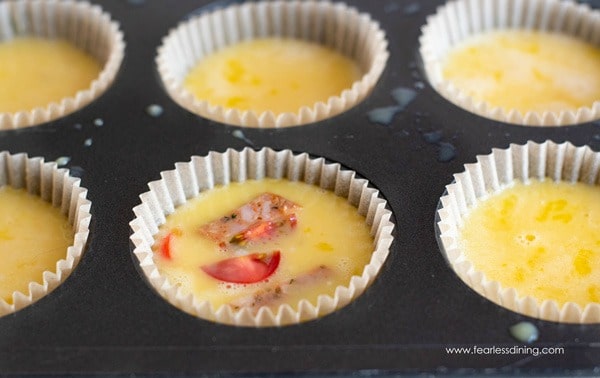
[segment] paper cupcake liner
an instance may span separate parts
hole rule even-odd
[[[169,33],[158,50],[156,62],[161,79],[169,95],[182,107],[205,118],[232,125],[267,128],[293,126],[319,121],[343,112],[362,101],[374,87],[386,65],[388,54],[385,34],[370,16],[344,4],[321,1],[261,1],[235,5],[196,17],[180,25]],[[362,78],[338,95],[330,97],[326,102],[319,102],[302,107],[297,113],[287,112],[276,114],[270,111],[259,113],[212,105],[206,100],[197,98],[183,86],[183,82],[190,69],[200,60],[224,47],[250,39],[280,37],[305,40],[324,45],[354,59],[363,72]]]
[[[13,129],[31,126],[51,121],[72,113],[90,103],[104,92],[114,80],[123,58],[125,46],[122,33],[117,23],[111,20],[110,15],[102,11],[100,7],[87,2],[46,0],[0,1],[0,42],[21,36],[33,36],[50,39],[62,39],[70,42],[75,46],[91,55],[99,61],[103,67],[99,75],[87,88],[57,102],[33,109],[27,109],[14,113],[0,113],[0,129]]]
[[[150,191],[141,195],[141,204],[133,209],[136,217],[130,224],[133,231],[131,239],[135,247],[134,253],[145,276],[152,287],[165,299],[177,308],[201,318],[220,323],[243,326],[278,326],[306,321],[328,314],[344,306],[362,293],[375,278],[388,255],[392,239],[393,224],[390,220],[391,212],[386,207],[386,201],[378,196],[378,191],[368,186],[368,180],[355,178],[355,172],[340,169],[340,164],[327,164],[323,158],[312,159],[306,153],[295,155],[289,150],[275,151],[266,147],[258,151],[247,148],[241,151],[229,149],[224,153],[211,152],[205,157],[195,156],[188,163],[177,163],[175,170],[161,172],[161,180],[149,182]],[[286,304],[280,305],[275,313],[269,307],[262,307],[255,313],[247,307],[236,312],[228,304],[214,309],[208,301],[196,299],[192,294],[185,294],[181,288],[174,285],[161,275],[153,259],[152,246],[160,225],[164,224],[168,215],[174,212],[175,208],[201,193],[218,185],[264,178],[280,178],[308,183],[333,192],[357,208],[359,213],[364,216],[374,238],[372,257],[360,276],[352,276],[347,286],[338,286],[333,296],[320,294],[315,304],[303,299],[294,307]]]
[[[74,242],[65,252],[65,257],[57,262],[55,271],[43,271],[42,282],[29,282],[27,293],[15,291],[12,296],[12,303],[8,303],[0,297],[0,317],[17,311],[35,302],[52,291],[67,279],[79,261],[83,253],[89,233],[89,226],[91,218],[90,209],[91,205],[90,201],[86,199],[87,189],[80,187],[80,179],[69,176],[67,169],[57,169],[56,163],[45,163],[41,157],[30,158],[25,154],[18,154],[12,155],[3,150],[0,154],[0,187],[9,186],[18,189],[25,189],[28,193],[39,196],[44,200],[60,210],[68,219],[73,228],[74,234]]]
[[[477,157],[477,163],[465,165],[465,171],[454,175],[455,181],[446,187],[447,192],[440,201],[438,229],[439,243],[443,253],[458,276],[469,286],[483,296],[497,304],[516,312],[533,317],[552,321],[568,323],[600,323],[600,303],[591,303],[582,308],[577,303],[569,302],[560,307],[557,302],[550,300],[539,301],[529,296],[522,296],[513,288],[503,287],[499,282],[490,280],[481,272],[476,270],[464,254],[459,245],[459,229],[463,223],[463,218],[478,201],[509,186],[516,180],[527,182],[531,179],[549,178],[555,181],[580,182],[592,185],[600,185],[600,154],[591,150],[588,146],[576,147],[569,143],[556,144],[550,140],[540,144],[529,141],[526,145],[512,145],[507,149],[494,149],[491,154]]]
[[[583,123],[600,119],[600,100],[596,101],[588,107],[582,107],[574,111],[568,110],[557,112],[550,111],[542,112],[528,112],[524,114],[514,109],[495,107],[486,102],[473,99],[470,95],[443,78],[443,62],[449,51],[468,37],[489,31],[501,29],[520,29],[546,31],[568,35],[598,46],[600,42],[600,11],[590,9],[589,5],[557,0],[459,0],[449,2],[445,6],[439,7],[436,14],[428,17],[427,23],[422,29],[420,40],[420,52],[426,74],[431,84],[441,95],[454,104],[480,116],[509,123],[530,126],[559,126]]]

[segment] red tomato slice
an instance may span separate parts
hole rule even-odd
[[[171,253],[172,243],[175,237],[177,236],[181,236],[182,235],[182,231],[180,229],[176,228],[172,230],[166,235],[165,235],[161,241],[160,245],[159,250],[163,257],[167,259],[171,259],[172,258]]]
[[[255,253],[243,256],[226,259],[213,264],[202,266],[201,269],[209,275],[221,281],[233,283],[255,283],[264,280],[274,273],[278,266],[280,261],[280,251],[275,251],[271,253]]]
[[[171,252],[170,248],[171,242],[173,238],[173,234],[169,232],[162,240],[160,248],[160,251],[163,257],[167,259],[171,259]]]

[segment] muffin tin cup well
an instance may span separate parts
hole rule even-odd
[[[507,149],[494,149],[491,154],[477,157],[477,163],[465,165],[465,172],[454,175],[455,181],[446,187],[448,193],[440,199],[441,207],[438,211],[439,220],[438,225],[440,246],[445,257],[458,276],[469,286],[484,297],[515,312],[541,319],[566,323],[600,323],[600,304],[591,302],[583,308],[576,303],[568,302],[561,306],[551,300],[540,301],[528,296],[521,296],[515,289],[504,287],[498,282],[490,280],[481,272],[476,270],[461,250],[459,232],[463,218],[478,201],[509,186],[516,180],[527,183],[532,179],[543,180],[548,178],[555,181],[582,182],[591,185],[600,185],[600,154],[591,150],[588,146],[576,147],[569,143],[559,144],[549,141],[540,144],[532,142],[522,145],[513,144]]]
[[[372,283],[387,258],[392,240],[393,225],[390,220],[391,212],[386,209],[386,201],[378,196],[378,191],[368,186],[368,180],[355,178],[355,172],[340,169],[340,164],[326,164],[324,159],[312,159],[306,154],[295,155],[289,150],[277,151],[267,148],[257,151],[247,148],[240,152],[230,149],[223,153],[212,152],[204,157],[194,156],[189,163],[177,163],[175,170],[160,173],[163,179],[149,183],[150,191],[141,195],[142,204],[134,208],[136,218],[130,223],[133,231],[131,238],[135,246],[134,252],[149,283],[170,303],[184,311],[199,317],[220,323],[245,326],[278,326],[297,323],[323,316],[341,308],[358,296]],[[152,247],[158,228],[177,207],[202,192],[219,185],[262,178],[274,178],[305,182],[333,192],[337,195],[347,199],[365,219],[374,239],[371,260],[364,268],[361,275],[352,276],[347,286],[337,286],[334,296],[320,295],[315,304],[303,299],[296,306],[280,305],[275,313],[269,307],[262,307],[254,314],[249,307],[234,312],[231,306],[224,305],[215,309],[206,301],[202,301],[186,293],[160,274],[154,261]]]
[[[378,23],[372,20],[370,16],[342,3],[306,1],[261,1],[235,5],[193,18],[174,29],[164,38],[156,59],[158,70],[165,88],[174,101],[184,108],[205,118],[232,125],[266,128],[293,126],[316,122],[339,114],[361,102],[373,89],[384,69],[388,58],[387,41]],[[291,38],[317,43],[333,49],[355,60],[363,73],[361,79],[353,83],[351,87],[325,101],[305,105],[295,113],[287,112],[276,114],[270,111],[259,113],[212,105],[208,99],[197,98],[183,86],[183,82],[190,69],[206,56],[228,46],[247,40],[270,37]]]
[[[9,304],[0,297],[0,317],[17,311],[35,302],[52,291],[68,278],[82,256],[88,237],[91,218],[90,210],[91,204],[86,198],[87,192],[85,188],[80,187],[80,179],[69,176],[67,169],[56,169],[56,163],[45,163],[42,158],[30,158],[25,154],[18,154],[12,155],[3,150],[0,154],[0,186],[8,186],[18,189],[25,189],[28,193],[39,196],[56,207],[67,217],[74,230],[74,242],[65,252],[65,257],[56,262],[56,269],[52,271],[45,271],[41,278],[41,282],[29,282],[27,293],[15,291]]]
[[[58,99],[44,107],[28,109],[14,113],[0,113],[0,130],[28,127],[55,120],[78,110],[96,99],[111,85],[123,60],[125,44],[117,23],[111,20],[110,16],[98,6],[82,1],[19,0],[0,2],[0,42],[10,40],[16,37],[31,36],[50,39],[61,39],[70,42],[76,47],[89,54],[101,63],[102,69],[98,77],[90,83],[89,87],[63,99]]]
[[[468,0],[458,0],[449,2],[438,9],[436,14],[428,17],[426,25],[422,27],[419,50],[429,82],[443,97],[460,107],[473,113],[491,119],[514,124],[529,126],[559,126],[579,124],[600,119],[600,99],[588,106],[579,108],[575,111],[567,110],[562,111],[530,112],[523,114],[517,110],[495,107],[484,101],[477,100],[442,76],[443,62],[449,51],[469,37],[495,30],[508,29],[522,29],[565,34],[600,47],[600,11],[590,9],[589,5],[559,0],[509,0],[472,1]]]
[[[43,125],[16,130],[0,130],[0,150],[19,151],[51,160],[68,155],[71,174],[78,174],[93,203],[93,222],[85,253],[72,276],[50,295],[17,313],[0,318],[0,354],[0,372],[10,375],[122,374],[257,375],[308,374],[477,374],[481,375],[558,374],[597,374],[600,333],[599,324],[567,324],[535,319],[506,309],[474,293],[451,269],[440,252],[432,222],[441,193],[464,164],[493,149],[534,140],[568,141],[600,151],[599,127],[595,122],[568,127],[524,127],[500,123],[462,110],[437,94],[419,71],[418,50],[419,29],[444,1],[389,0],[385,1],[343,0],[380,23],[389,42],[390,59],[376,87],[360,104],[337,116],[308,126],[271,129],[231,127],[193,114],[172,101],[161,85],[153,59],[162,38],[183,19],[238,0],[134,0],[102,0],[101,6],[121,23],[128,45],[126,60],[108,92],[79,111]],[[309,153],[339,163],[365,177],[383,194],[394,216],[394,239],[387,259],[372,284],[344,308],[317,319],[283,327],[228,326],[199,318],[175,308],[150,287],[132,250],[130,221],[136,216],[130,211],[140,203],[139,194],[148,191],[148,182],[161,179],[159,172],[174,169],[174,163],[230,148],[240,151],[247,146]],[[509,327],[524,320],[534,323],[540,338],[527,348],[564,347],[564,355],[504,354],[449,354],[445,348],[480,346],[521,346],[508,331]],[[415,99],[399,111],[392,95],[399,87],[414,89]],[[397,110],[386,126],[369,119],[371,110],[392,106]],[[147,109],[152,103],[160,106],[162,113],[148,114]],[[600,0],[587,0],[591,7],[600,8]],[[141,237],[150,241],[151,233]]]

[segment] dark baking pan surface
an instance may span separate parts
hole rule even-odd
[[[484,119],[452,105],[430,88],[419,67],[418,38],[426,17],[444,2],[403,0],[347,1],[380,22],[389,40],[390,60],[377,86],[365,101],[340,116],[315,124],[278,130],[243,129],[208,121],[179,108],[161,88],[153,59],[162,37],[188,15],[223,4],[198,0],[108,0],[99,2],[121,25],[127,43],[125,60],[113,85],[104,95],[84,109],[59,120],[32,128],[0,132],[0,150],[45,157],[49,162],[65,155],[71,158],[68,165],[89,190],[93,216],[89,245],[77,269],[58,289],[32,306],[0,319],[0,374],[155,373],[331,373],[338,372],[367,374],[404,372],[514,374],[526,372],[535,374],[566,373],[600,374],[600,325],[566,325],[532,319],[501,308],[470,290],[445,263],[436,241],[434,222],[437,203],[453,174],[463,170],[463,164],[475,161],[476,155],[527,141],[566,141],[600,150],[600,123],[557,128],[520,127]],[[192,155],[248,146],[291,149],[336,161],[366,177],[386,197],[395,216],[396,230],[390,256],[373,285],[347,307],[321,319],[283,328],[254,329],[217,325],[188,315],[169,305],[146,284],[137,270],[129,240],[132,209],[149,181],[160,179],[159,172],[173,168],[175,162],[188,161]],[[446,347],[511,347],[519,344],[509,334],[508,327],[524,319],[537,325],[541,337],[529,347],[564,347],[563,355],[502,354],[476,355],[446,353]],[[371,123],[366,115],[369,111],[394,104],[390,92],[399,87],[416,88],[417,97],[387,125]],[[157,118],[147,115],[146,106],[159,103],[165,112]],[[99,128],[94,122],[98,118],[104,122]],[[600,1],[589,1],[597,9]]]

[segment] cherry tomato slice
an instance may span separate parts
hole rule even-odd
[[[171,242],[173,238],[173,234],[169,233],[162,239],[160,247],[160,251],[163,257],[167,259],[171,259],[171,249],[170,251]]]
[[[264,280],[274,273],[278,266],[280,261],[280,251],[275,251],[271,253],[255,253],[243,256],[226,259],[213,264],[202,266],[201,269],[210,276],[224,282],[237,283],[255,283]]]
[[[171,254],[171,250],[173,239],[177,236],[181,236],[182,234],[181,230],[177,228],[176,228],[172,230],[166,235],[165,235],[161,241],[160,245],[159,250],[162,256],[167,259],[171,259],[172,258]]]

